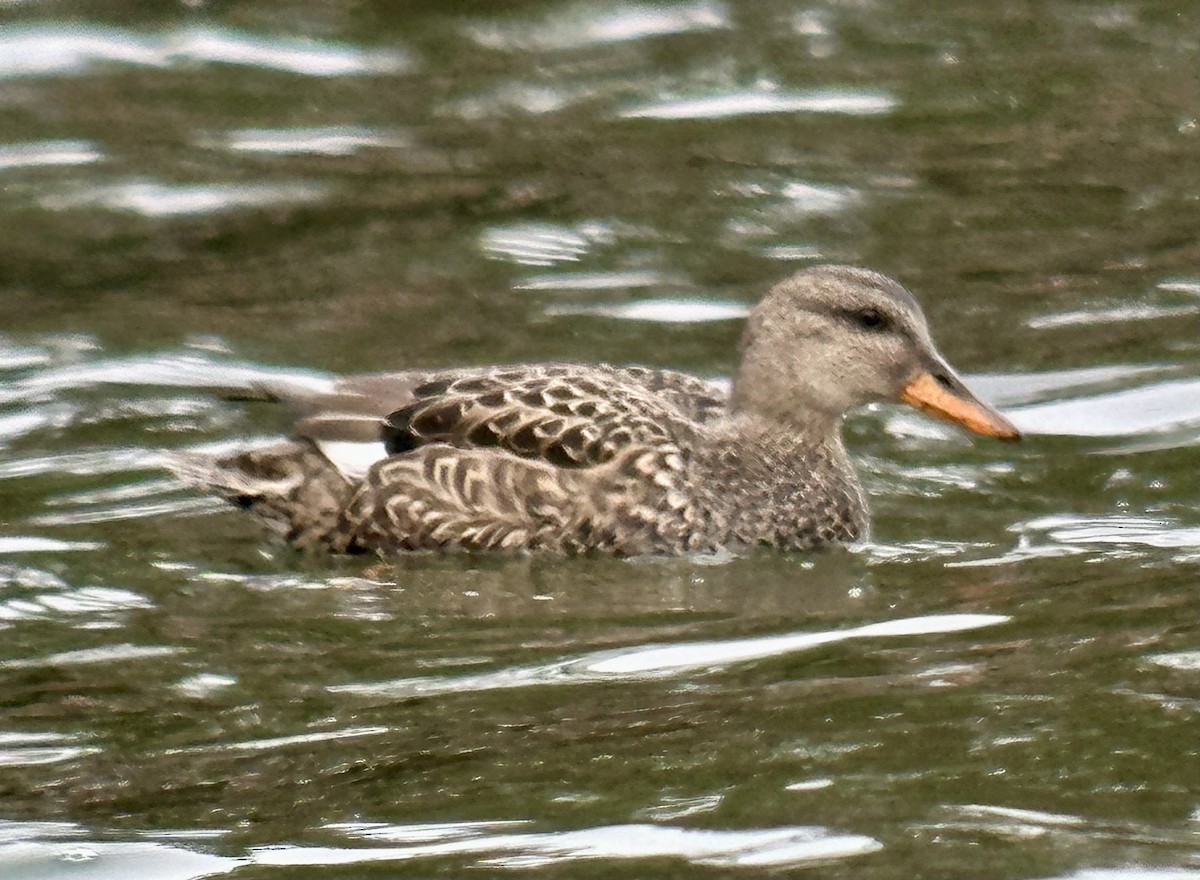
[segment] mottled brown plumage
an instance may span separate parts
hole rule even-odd
[[[216,461],[179,460],[176,472],[254,511],[299,546],[384,553],[424,549],[496,550],[554,553],[678,554],[759,545],[798,550],[864,538],[869,524],[865,501],[839,433],[845,412],[867,400],[899,398],[994,436],[1016,437],[1011,424],[972,397],[935,350],[918,304],[900,284],[868,270],[831,266],[802,271],[772,288],[748,320],[732,394],[705,380],[672,371],[602,365],[535,365],[370,375],[341,379],[333,392],[297,393],[291,388],[263,388],[264,395],[287,400],[298,415],[292,440]],[[340,470],[325,452],[338,440],[376,443],[381,459],[360,476]]]

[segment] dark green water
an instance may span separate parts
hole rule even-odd
[[[566,3],[212,4],[55,3],[0,3],[0,878],[35,878],[694,877],[967,878],[1200,878],[1200,23],[1194,3],[687,2],[655,5]],[[728,375],[743,311],[775,279],[819,259],[862,263],[898,276],[923,299],[943,351],[1029,434],[1021,446],[975,442],[909,411],[885,406],[853,417],[846,433],[872,497],[876,543],[852,553],[691,561],[304,558],[274,544],[244,517],[181,487],[156,466],[160,451],[262,438],[284,424],[270,408],[226,402],[214,391],[275,367],[313,374],[544,359],[632,361]]]

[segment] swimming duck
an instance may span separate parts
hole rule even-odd
[[[171,465],[179,475],[253,511],[299,547],[386,554],[415,550],[495,550],[541,553],[683,554],[764,545],[796,551],[866,538],[869,522],[865,498],[840,434],[845,414],[870,400],[898,400],[992,438],[1018,439],[1018,430],[970,392],[937,350],[917,300],[899,283],[874,271],[846,266],[819,266],[801,271],[773,286],[748,317],[731,390],[683,373],[641,367],[559,364],[456,369],[347,377],[320,393],[265,382],[260,395],[291,404],[297,417],[290,440],[223,458],[177,457]],[[331,448],[346,440],[373,443],[379,459],[361,474],[336,464]]]

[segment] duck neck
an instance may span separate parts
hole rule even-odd
[[[840,445],[843,419],[843,414],[826,412],[823,408],[813,405],[798,406],[769,398],[763,399],[762,395],[748,388],[749,384],[735,379],[730,396],[730,413],[754,433],[807,439],[815,442],[829,440]]]
[[[844,402],[822,391],[822,385],[805,372],[794,370],[786,374],[781,373],[788,365],[765,360],[757,350],[749,347],[733,380],[730,399],[730,411],[735,414],[750,416],[766,425],[776,426],[783,432],[812,437],[840,436],[845,409]]]
[[[833,423],[805,422],[801,427],[769,420],[755,414],[732,414],[714,439],[713,452],[708,464],[713,485],[721,486],[721,497],[716,503],[727,507],[730,537],[736,543],[772,543],[798,550],[825,543],[858,539],[866,534],[867,520],[865,498],[841,438],[840,419]]]

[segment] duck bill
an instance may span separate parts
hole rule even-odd
[[[939,365],[934,371],[924,370],[916,375],[902,390],[900,397],[901,401],[919,410],[930,413],[979,434],[1006,440],[1018,440],[1021,434],[1016,427],[996,409],[980,401],[948,368]]]

